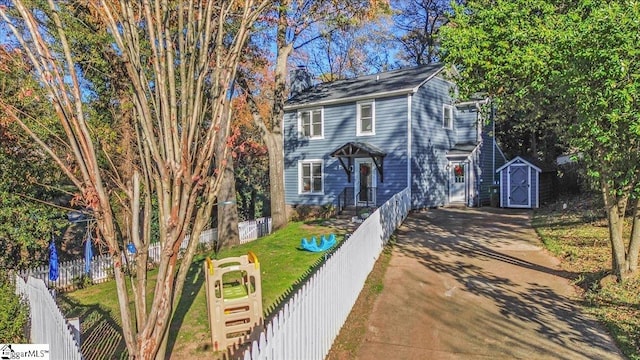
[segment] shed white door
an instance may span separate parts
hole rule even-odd
[[[531,206],[530,176],[530,167],[526,165],[514,165],[516,164],[510,166],[508,172],[509,178],[508,182],[509,186],[508,193],[509,194],[508,201],[508,207],[520,207],[527,208]]]
[[[450,165],[450,177],[449,200],[450,203],[464,203],[466,199],[466,175],[467,175],[465,163],[463,162],[451,162]]]

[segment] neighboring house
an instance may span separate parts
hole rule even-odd
[[[304,69],[298,69],[293,78],[303,81],[292,85],[298,92],[286,103],[284,121],[285,188],[286,204],[292,206],[337,204],[338,199],[353,203],[378,206],[406,187],[411,187],[412,209],[458,204],[473,206],[489,202],[491,185],[498,180],[495,172],[506,160],[492,137],[491,124],[482,117],[480,109],[489,101],[455,102],[456,86],[445,78],[443,64],[434,64],[310,86],[310,77],[299,74]]]

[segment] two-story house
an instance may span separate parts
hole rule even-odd
[[[321,206],[341,201],[378,206],[407,187],[411,188],[412,209],[458,204],[476,206],[489,201],[490,186],[498,180],[494,171],[506,161],[492,136],[490,118],[487,114],[488,100],[457,102],[455,84],[445,78],[443,64],[433,64],[310,86],[309,78],[298,72],[294,78],[303,82],[292,84],[296,92],[286,104],[284,122],[285,176],[285,194],[287,206],[310,205]]]

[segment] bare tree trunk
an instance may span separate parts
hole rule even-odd
[[[630,241],[627,254],[627,269],[632,275],[637,273],[638,269],[638,258],[640,254],[640,198],[636,198],[634,201],[634,209],[632,215],[632,229],[630,237]]]
[[[227,126],[217,132],[215,159],[219,163],[217,167],[220,171],[221,181],[216,202],[217,204],[217,240],[215,248],[216,253],[223,248],[229,248],[240,244],[238,224],[238,210],[236,196],[235,178],[233,157],[229,148],[231,142],[229,138],[232,114],[233,110],[229,101],[227,101],[226,106],[227,122]]]
[[[222,180],[218,194],[217,211],[217,233],[218,239],[216,249],[217,251],[223,248],[229,248],[240,244],[238,223],[239,219],[236,198],[236,191],[233,158],[229,152],[226,156],[226,163],[223,169]],[[221,158],[225,154],[220,154]]]
[[[612,248],[612,268],[613,274],[617,277],[618,281],[623,281],[627,275],[627,272],[625,267],[626,263],[625,248],[623,237],[624,211],[620,212],[626,206],[621,202],[626,202],[626,199],[614,195],[605,180],[602,180],[602,188],[604,200],[604,203],[607,215],[609,232],[609,236]]]
[[[286,224],[288,219],[286,214],[285,195],[283,173],[284,175],[283,140],[281,134],[277,133],[270,133],[263,136],[268,149],[269,159],[269,175],[270,183],[271,211],[272,225],[274,230],[282,227]]]

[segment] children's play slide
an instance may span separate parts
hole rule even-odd
[[[212,344],[215,351],[225,350],[228,346],[242,343],[247,340],[254,328],[263,324],[260,264],[254,253],[250,252],[246,255],[215,260],[207,258],[204,265],[207,308],[212,338]]]

